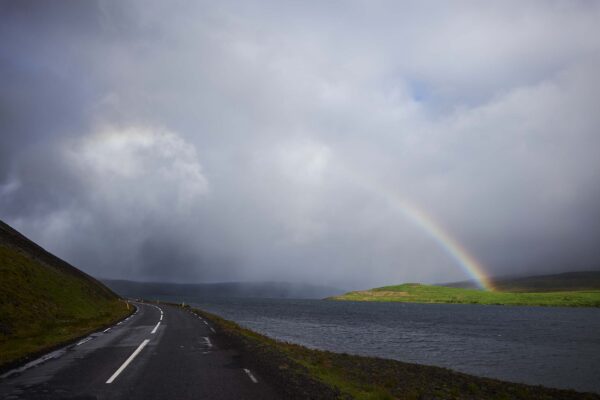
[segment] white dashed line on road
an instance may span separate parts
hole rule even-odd
[[[157,330],[161,323],[160,320],[151,332],[151,334],[155,334]]]
[[[254,383],[258,383],[258,381],[249,369],[243,368],[244,371],[252,381]]]
[[[138,347],[122,365],[115,372],[106,382],[106,384],[109,384],[113,382],[122,372],[133,360],[141,351],[148,343],[150,341],[146,338]]]

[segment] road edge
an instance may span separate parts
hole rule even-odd
[[[7,374],[14,370],[24,367],[28,363],[34,361],[58,350],[69,348],[81,340],[96,333],[99,333],[108,328],[111,328],[133,315],[138,309],[139,307],[129,302],[132,307],[129,313],[121,317],[99,327],[89,331],[83,334],[65,341],[49,346],[45,348],[26,355],[19,359],[0,366],[0,381],[9,377],[13,375],[12,374],[3,378]]]

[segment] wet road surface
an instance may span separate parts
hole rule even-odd
[[[35,361],[36,365],[21,371],[17,370],[10,371],[0,379],[0,399],[203,399],[274,399],[279,398],[273,389],[255,372],[243,365],[240,355],[234,349],[220,349],[210,338],[215,335],[214,328],[206,321],[184,309],[168,305],[137,304],[138,310],[130,318],[102,332],[96,333],[70,346],[47,355]]]

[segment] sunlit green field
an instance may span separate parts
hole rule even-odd
[[[350,292],[343,295],[330,298],[330,300],[362,301],[399,302],[430,303],[447,303],[470,304],[499,305],[559,306],[570,307],[600,307],[600,291],[572,291],[523,293],[477,290],[418,284],[414,283],[401,284],[403,285],[388,286],[367,290]]]

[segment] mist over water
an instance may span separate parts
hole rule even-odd
[[[600,393],[600,382],[597,375],[600,368],[600,309],[586,308],[478,306],[479,305],[339,302],[312,300],[213,298],[187,297],[186,301],[271,337],[319,349],[396,359],[401,361],[440,366],[467,373],[516,382]]]

